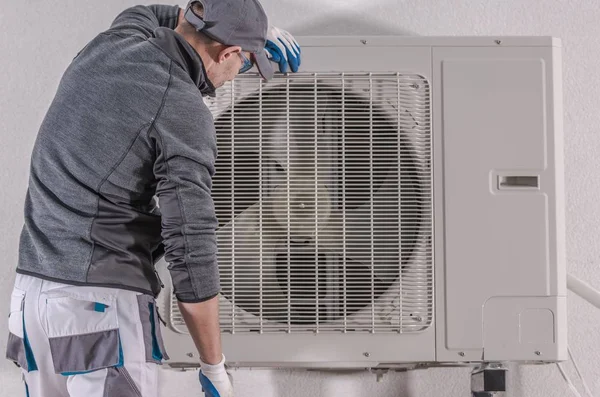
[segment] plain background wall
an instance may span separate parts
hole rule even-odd
[[[264,0],[263,4],[273,24],[297,35],[552,35],[563,39],[567,239],[569,272],[600,288],[600,206],[597,201],[600,196],[600,79],[600,6],[596,0],[344,0]],[[74,55],[96,34],[107,27],[115,16],[126,7],[136,4],[136,0],[24,0],[18,1],[0,0],[0,258],[0,346],[4,355],[8,301],[13,282],[31,149],[40,123],[53,97],[60,77]],[[469,369],[437,369],[403,374],[387,374],[380,383],[375,383],[375,375],[366,373],[343,374],[256,370],[235,370],[236,396],[278,397],[283,396],[347,396],[410,397],[431,396],[465,397],[469,395]],[[600,395],[600,312],[570,292],[569,297],[569,342],[595,395]],[[509,375],[512,396],[535,397],[561,397],[570,394],[555,366],[515,368]],[[161,374],[161,396],[201,396],[195,372],[165,372]],[[19,372],[13,364],[0,359],[0,396],[24,396]]]

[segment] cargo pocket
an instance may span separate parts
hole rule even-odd
[[[12,361],[20,367],[29,372],[37,370],[37,366],[27,336],[24,319],[24,313],[25,291],[14,288],[11,296],[8,326],[9,332],[6,353],[6,358]]]
[[[161,364],[163,360],[168,360],[169,356],[167,355],[162,336],[158,314],[154,298],[147,295],[137,295],[141,325],[142,324],[146,358],[146,361]]]
[[[66,376],[82,374],[110,367],[121,367],[123,363],[123,356],[119,332],[116,301],[116,295],[97,292],[67,293],[63,291],[51,291],[47,296],[44,309],[42,313],[46,327],[55,373]]]

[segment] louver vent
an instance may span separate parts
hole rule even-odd
[[[222,288],[220,321],[223,332],[295,333],[300,332],[419,332],[430,326],[433,316],[431,119],[429,83],[420,75],[390,74],[299,74],[280,76],[265,84],[254,75],[244,75],[222,88],[209,105],[215,117],[219,153],[213,185],[213,195],[220,226],[218,233],[220,274]],[[171,323],[182,333],[187,332],[173,296],[171,308]]]

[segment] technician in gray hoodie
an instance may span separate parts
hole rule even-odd
[[[7,357],[21,367],[29,396],[157,396],[158,364],[168,357],[162,342],[155,299],[162,286],[153,265],[165,254],[181,311],[201,357],[200,381],[208,396],[233,397],[233,389],[225,369],[221,346],[218,313],[219,280],[216,235],[217,221],[210,191],[217,151],[213,118],[202,97],[214,94],[214,90],[255,65],[265,80],[273,76],[272,62],[278,63],[280,71],[298,71],[301,51],[289,33],[271,27],[258,0],[194,0],[183,11],[177,6],[136,6],[122,12],[107,31],[100,33],[77,55],[64,74],[55,97],[40,128],[32,155],[29,187],[25,205],[25,224],[21,235],[17,276],[10,305]],[[153,197],[159,197],[160,210]]]

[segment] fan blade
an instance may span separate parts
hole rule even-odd
[[[319,228],[316,234],[317,243],[325,249],[363,266],[365,278],[371,278],[371,267],[375,277],[381,280],[387,280],[398,277],[403,259],[402,244],[406,231],[400,230],[400,223],[401,215],[406,218],[406,213],[402,207],[399,212],[397,192],[397,182],[387,180],[377,191],[373,193],[372,198],[356,208],[343,211],[337,210],[332,212],[323,228]],[[404,222],[409,220],[402,218],[403,222],[402,227],[406,227]]]
[[[322,299],[326,291],[326,269],[324,252],[316,255],[314,246],[295,240],[291,232],[292,228],[286,228],[281,225],[282,220],[276,220],[278,204],[275,196],[261,203],[254,204],[217,232],[219,251],[219,266],[221,274],[221,294],[236,306],[245,311],[272,321],[281,323],[304,324],[315,323],[317,295]],[[326,315],[326,309],[322,306],[320,316]],[[316,279],[320,280],[317,287]]]
[[[297,242],[305,242],[313,238],[318,224],[324,224],[331,211],[331,194],[329,187],[336,185],[336,169],[338,161],[339,131],[339,115],[329,108],[339,102],[339,96],[336,101],[325,87],[320,85],[317,92],[312,86],[297,85],[293,88],[296,95],[289,98],[287,105],[289,111],[280,113],[272,122],[269,134],[269,145],[270,155],[283,171],[276,176],[277,185],[273,192],[273,209],[277,220],[284,230],[288,229],[293,240]]]
[[[281,230],[270,214],[266,204],[256,203],[241,213],[232,221],[217,231],[219,266],[221,281],[221,293],[235,305],[258,316],[262,306],[263,314],[274,313],[286,299],[277,280],[275,262],[276,250],[279,245],[285,242],[282,238]]]

